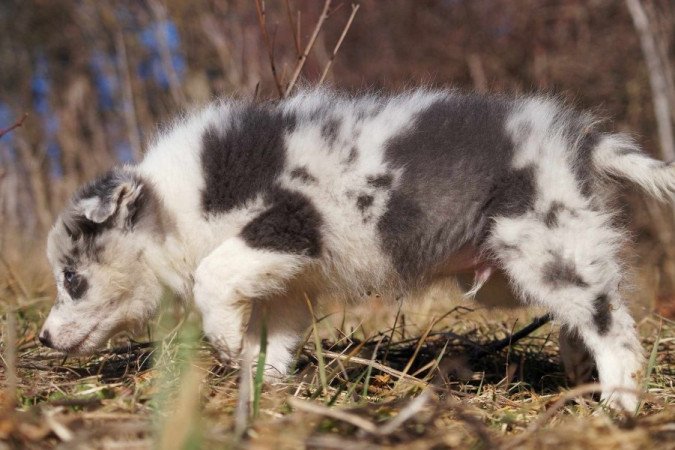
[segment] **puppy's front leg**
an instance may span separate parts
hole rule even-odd
[[[225,362],[237,361],[242,351],[243,339],[251,316],[252,302],[255,298],[263,300],[283,294],[290,280],[302,270],[307,261],[307,257],[260,249],[251,247],[240,238],[236,237],[225,241],[200,263],[195,273],[195,281],[194,294],[195,302],[202,315],[204,333],[220,354],[221,359]]]

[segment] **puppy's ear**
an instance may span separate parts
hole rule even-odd
[[[136,204],[143,194],[143,183],[139,178],[124,170],[110,172],[87,186],[79,194],[76,204],[83,216],[88,220],[96,224],[101,224],[113,218],[115,223],[120,224],[127,223],[127,219],[136,211]]]

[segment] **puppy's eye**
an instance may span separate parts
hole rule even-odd
[[[63,274],[64,280],[64,286],[67,291],[73,300],[78,300],[84,295],[88,288],[87,278],[78,274],[74,271],[69,269],[65,269]]]
[[[77,274],[73,271],[69,270],[65,270],[64,273],[64,279],[66,283],[70,285],[74,283],[76,280]]]

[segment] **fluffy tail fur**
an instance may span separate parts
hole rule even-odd
[[[653,159],[644,153],[633,140],[623,134],[605,134],[594,149],[592,162],[595,170],[601,174],[620,179],[628,180],[638,185],[650,195],[661,200],[673,199],[675,195],[675,162],[667,163]]]

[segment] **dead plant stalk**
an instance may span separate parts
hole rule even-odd
[[[284,94],[285,98],[291,93],[306,61],[309,53],[314,45],[317,37],[322,28],[325,21],[328,16],[328,13],[332,0],[326,0],[322,11],[308,43],[303,52],[300,56]]]
[[[274,56],[274,51],[272,42],[270,40],[269,34],[267,30],[265,5],[264,1],[259,0],[255,0],[256,11],[259,27],[261,31],[268,55],[270,65],[276,88],[281,99],[284,97],[284,92],[281,81],[277,72]]]
[[[319,85],[323,83],[332,65],[342,43],[349,29],[360,6],[359,4],[352,4],[352,11],[348,20],[334,49],[331,55],[329,60],[326,64],[324,68],[321,76],[318,82]]]

